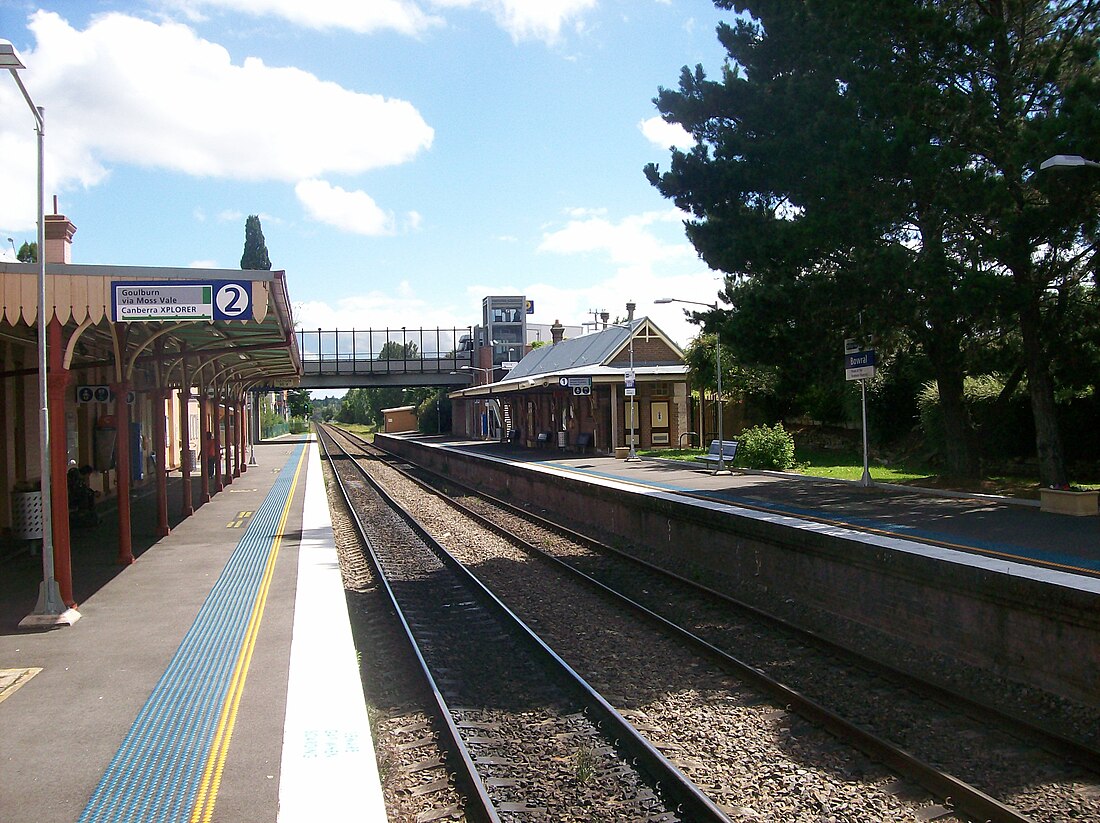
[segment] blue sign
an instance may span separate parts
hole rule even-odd
[[[871,350],[849,354],[845,355],[845,369],[859,368],[876,365],[875,351]]]
[[[535,305],[533,300],[525,300],[525,310],[526,314],[533,314]]]
[[[184,320],[247,320],[253,318],[251,282],[246,280],[210,281],[157,280],[140,282],[130,281],[112,281],[112,318],[115,322]]]

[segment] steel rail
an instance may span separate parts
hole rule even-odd
[[[1001,724],[1014,736],[1027,736],[1032,743],[1050,752],[1078,762],[1091,771],[1100,772],[1100,751],[1094,748],[1051,731],[1026,718],[1012,715],[994,705],[935,683],[923,680],[894,667],[848,648],[822,635],[691,579],[631,554],[541,515],[450,478],[443,478],[445,482],[511,513],[515,516],[528,519],[571,540],[600,552],[612,554],[630,563],[734,607],[757,619],[804,638],[826,649],[836,657],[870,672],[918,684],[909,688],[923,692],[926,697],[987,722]],[[407,460],[377,447],[393,460],[408,464]],[[443,477],[425,466],[416,465],[420,469],[438,477]],[[701,495],[686,494],[699,499],[715,500]]]
[[[468,804],[464,811],[476,819],[496,823],[501,823],[499,816],[454,720],[450,709],[443,696],[414,637],[412,630],[384,573],[374,547],[351,501],[347,488],[335,468],[329,448],[321,434],[322,427],[318,426],[318,438],[337,484],[348,513],[363,544],[366,548],[377,577],[389,600],[436,705],[438,722],[447,742],[445,748],[451,754],[456,773],[456,781],[460,784]],[[364,472],[353,459],[352,464],[366,477]],[[334,443],[332,435],[326,435]]]
[[[615,744],[629,752],[635,762],[650,778],[654,789],[677,804],[677,810],[689,815],[693,820],[730,822],[729,817],[704,793],[658,750],[598,692],[473,574],[433,538],[407,509],[390,495],[364,470],[356,464],[361,474],[421,538],[436,548],[441,558],[459,574],[549,661],[551,665],[561,671],[578,692],[590,715]],[[341,430],[341,434],[359,442],[365,449],[389,455],[350,433]]]
[[[741,677],[772,695],[786,707],[837,737],[846,740],[872,758],[919,783],[947,806],[978,819],[992,823],[1033,823],[1032,819],[969,784],[926,763],[903,749],[852,723],[811,698],[783,684],[756,667],[731,655],[700,637],[561,560],[548,554],[522,538],[394,465],[395,470],[500,536],[528,551],[566,570],[603,594],[637,611],[669,632],[694,646]],[[575,538],[583,544],[596,546],[646,566],[655,572],[673,577],[739,606],[737,601],[660,569],[567,528],[450,479],[442,478],[450,485],[463,489],[519,516],[538,520],[548,528]],[[751,607],[746,607],[770,620],[775,619]],[[811,634],[815,641],[838,647]],[[441,476],[419,465],[420,470]],[[807,632],[791,627],[806,637]]]

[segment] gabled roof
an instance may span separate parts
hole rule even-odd
[[[565,371],[577,372],[587,367],[609,366],[614,359],[627,348],[631,337],[637,338],[641,335],[656,336],[668,345],[674,354],[672,358],[658,362],[644,361],[636,355],[635,368],[658,365],[683,365],[683,352],[645,316],[630,322],[627,326],[611,326],[597,332],[535,349],[526,355],[503,382]]]
[[[620,382],[628,366],[625,362],[619,362],[628,350],[631,340],[656,338],[668,346],[670,357],[657,360],[645,359],[635,345],[634,371],[638,377],[669,377],[686,375],[688,368],[684,363],[682,350],[645,316],[622,326],[609,326],[603,330],[532,350],[499,382],[474,386],[452,393],[452,397],[488,394],[556,383],[560,377],[588,376],[595,382]]]

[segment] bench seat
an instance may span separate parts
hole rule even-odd
[[[719,461],[719,455],[721,455],[722,462],[732,464],[734,460],[736,453],[738,441],[734,440],[712,440],[707,454],[695,456],[693,459],[704,463],[717,465]]]

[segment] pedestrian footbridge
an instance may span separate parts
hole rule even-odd
[[[296,330],[302,363],[301,388],[333,388],[433,386],[458,388],[471,384],[476,373],[471,368],[471,328],[431,329],[402,327],[398,328],[338,330]]]

